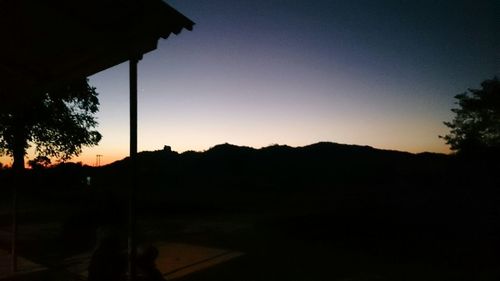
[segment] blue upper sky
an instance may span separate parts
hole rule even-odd
[[[196,22],[194,29],[160,41],[158,49],[144,56],[139,65],[139,150],[161,149],[165,143],[177,151],[203,150],[220,143],[228,142],[233,144],[260,147],[276,143],[297,146],[323,141],[369,145],[380,148],[420,152],[424,151],[447,152],[447,148],[438,135],[448,132],[442,122],[451,119],[455,95],[478,86],[481,81],[499,74],[499,1],[275,1],[169,0],[169,4]],[[97,154],[103,154],[102,164],[128,155],[128,64],[123,64],[92,76],[90,80],[100,94],[101,108],[98,116],[103,140],[98,147],[84,150],[82,157],[75,159],[91,163]]]
[[[144,57],[139,66],[139,148],[145,150],[159,149],[166,143],[176,150],[203,150],[222,142],[258,147],[274,144],[305,145],[319,141],[351,143],[416,152],[427,151],[447,152],[447,148],[437,136],[448,132],[442,122],[452,118],[453,96],[471,87],[478,87],[481,81],[498,74],[498,4],[492,1],[259,1],[180,0],[167,2],[197,23],[193,32],[185,32],[160,42],[158,49]],[[101,146],[88,151],[89,155],[104,154],[104,160],[125,156],[128,150],[127,64],[94,75],[91,80],[101,94],[100,128],[104,136]]]

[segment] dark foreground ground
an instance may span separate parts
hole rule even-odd
[[[138,220],[137,231],[139,240],[156,244],[171,243],[231,251],[243,254],[234,258],[198,269],[193,263],[192,271],[176,280],[238,280],[242,281],[271,280],[500,280],[499,216],[496,193],[489,187],[480,192],[470,192],[471,188],[465,184],[453,187],[453,192],[434,192],[436,187],[400,183],[391,185],[355,186],[327,186],[292,190],[268,189],[252,190],[226,189],[177,189],[155,194],[144,186],[138,197]],[[95,244],[95,230],[100,225],[112,223],[118,227],[123,226],[125,210],[123,192],[104,192],[100,186],[86,187],[82,185],[52,192],[49,187],[25,188],[20,194],[20,234],[19,251],[23,256],[50,269],[46,277],[34,277],[30,280],[78,280],[78,276],[67,272],[64,261],[86,252],[91,252]],[[8,196],[2,196],[1,230],[4,234],[1,241],[2,249],[9,249],[5,233],[9,231]],[[197,252],[177,247],[170,257],[196,256]]]

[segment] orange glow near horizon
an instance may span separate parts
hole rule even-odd
[[[441,1],[439,5],[393,1],[367,1],[362,6],[348,1],[297,1],[289,5],[265,1],[249,1],[244,5],[235,1],[214,1],[172,0],[173,5],[197,23],[192,32],[186,32],[158,41],[158,48],[144,55],[138,66],[138,151],[161,150],[166,144],[179,153],[189,150],[202,151],[223,143],[259,148],[274,144],[304,146],[323,141],[418,153],[423,152],[450,153],[448,146],[438,136],[450,132],[443,122],[452,120],[454,114],[449,110],[456,107],[454,96],[472,88],[478,88],[481,82],[498,74],[495,45],[491,40],[498,37],[490,22],[496,15],[489,5],[479,5],[465,1]],[[98,146],[84,149],[81,155],[72,159],[92,166],[96,164],[96,155],[102,155],[101,166],[129,156],[129,64],[123,63],[89,77],[89,81],[99,94],[98,131],[104,136]],[[0,162],[10,164],[12,159],[1,156]]]
[[[69,160],[69,162],[80,162],[85,165],[96,166],[97,162],[97,154],[102,155],[100,161],[100,165],[103,166],[125,158],[129,156],[128,149],[116,150],[118,149],[106,151],[98,146],[91,148],[84,148],[82,154]],[[403,146],[398,147],[397,145],[391,146],[392,145],[382,146],[384,145],[356,144],[359,145],[368,145],[378,149],[404,151],[412,153],[431,152],[447,154],[451,152],[446,145],[437,146],[430,144],[424,144],[412,148]],[[208,146],[199,145],[191,147],[184,147],[180,145],[164,144],[171,146],[172,150],[179,153],[187,151],[196,151],[203,152],[218,144],[227,143],[222,141]],[[286,145],[283,143],[270,142],[264,145],[250,145],[243,143],[238,143],[226,142],[235,145],[253,147],[257,149],[275,144]],[[12,166],[12,158],[5,156],[0,157],[0,161],[3,165]],[[156,147],[139,149],[141,151],[151,151],[163,149],[163,145]],[[305,144],[285,144],[294,147],[307,146],[316,142]],[[30,159],[34,158],[33,153],[29,153],[25,159],[26,163]],[[57,163],[57,161],[53,159],[53,163]],[[320,143],[321,140],[315,141]]]

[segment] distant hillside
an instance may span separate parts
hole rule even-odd
[[[451,155],[428,153],[415,154],[404,152],[377,149],[367,146],[350,145],[323,142],[301,147],[292,147],[284,145],[275,145],[259,149],[228,144],[217,145],[206,151],[178,153],[168,150],[141,152],[138,158],[138,181],[136,197],[140,211],[148,214],[261,212],[268,213],[327,213],[333,216],[353,216],[352,220],[366,222],[376,218],[406,222],[431,222],[434,226],[454,218],[453,224],[461,225],[464,220],[477,221],[473,214],[488,213],[498,205],[500,180],[494,168],[478,161],[468,162]],[[129,158],[94,170],[93,177],[94,189],[106,195],[106,202],[122,197],[124,202],[130,181]]]
[[[175,186],[196,185],[224,187],[277,187],[281,186],[296,187],[314,184],[319,185],[326,185],[342,183],[381,183],[399,181],[407,181],[409,176],[414,181],[436,180],[446,169],[450,157],[446,155],[430,153],[414,154],[406,152],[376,149],[368,146],[349,145],[326,142],[321,142],[314,144],[296,148],[284,145],[275,145],[259,149],[228,144],[217,145],[204,152],[198,152],[190,151],[179,154],[168,149],[164,150],[140,152],[138,157],[140,174],[143,180],[148,182],[167,181]],[[130,159],[126,158],[103,167],[104,171],[124,172]]]

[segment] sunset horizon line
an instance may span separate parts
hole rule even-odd
[[[239,144],[228,142],[222,142],[203,148],[176,148],[171,145],[167,144],[156,149],[144,148],[137,153],[162,151],[168,147],[170,151],[180,154],[188,152],[204,153],[218,146],[224,145],[228,145],[245,148],[249,148],[257,150],[275,146],[284,146],[292,148],[301,148],[323,143],[337,144],[340,145],[351,146],[368,147],[376,150],[389,151],[414,154],[430,153],[437,154],[451,155],[452,153],[449,149],[440,151],[430,149],[418,150],[391,148],[365,144],[351,143],[347,143],[323,140],[302,145],[297,145],[281,143],[271,143],[267,145],[255,145]],[[54,158],[53,161],[52,165],[57,165],[63,163],[81,163],[82,165],[93,166],[105,166],[121,160],[126,159],[130,155],[121,155],[123,154],[105,157],[106,153],[97,151],[95,154],[83,153],[66,161],[60,161]],[[0,161],[5,167],[12,167],[12,157],[8,156],[1,156]],[[25,163],[27,164],[29,160],[35,159],[33,154],[31,157],[25,157]],[[9,163],[3,162],[2,158],[11,160]],[[97,147],[89,147],[83,149],[92,149]],[[113,155],[112,153],[108,153],[107,155]],[[106,162],[106,158],[111,159]]]

